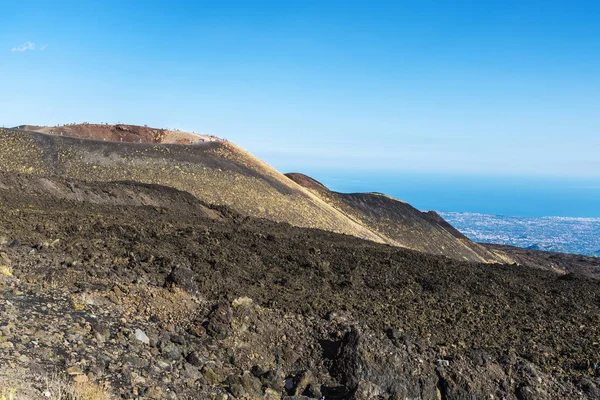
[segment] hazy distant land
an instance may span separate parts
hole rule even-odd
[[[600,256],[600,218],[546,217],[515,217],[476,213],[442,212],[439,214],[455,227],[472,240],[485,243],[495,243],[542,250],[586,255],[591,256]]]

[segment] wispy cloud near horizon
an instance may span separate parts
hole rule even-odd
[[[11,48],[11,52],[22,52],[33,51],[37,50],[41,51],[45,50],[47,46],[46,44],[41,46],[36,46],[36,44],[32,42],[26,41],[23,45],[16,47]]]

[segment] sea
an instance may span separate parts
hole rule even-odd
[[[322,170],[307,174],[323,183],[332,190],[346,193],[359,192],[380,192],[404,201],[423,211],[435,210],[450,223],[471,239],[478,242],[507,244],[520,247],[594,256],[600,256],[600,178],[531,177],[407,172]]]

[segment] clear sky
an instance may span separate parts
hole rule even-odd
[[[463,173],[600,178],[600,4],[593,1],[324,1],[82,1],[19,1],[3,1],[0,28],[0,125],[55,124],[70,122],[123,122],[212,133],[238,143],[281,170],[341,170]]]

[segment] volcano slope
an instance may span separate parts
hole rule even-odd
[[[3,172],[0,176],[0,265],[0,388],[15,388],[23,398],[40,398],[42,391],[56,392],[55,381],[73,382],[77,391],[89,384],[114,397],[163,399],[275,399],[296,395],[296,399],[498,399],[553,399],[600,398],[594,365],[599,359],[600,288],[594,280],[530,268],[463,262],[333,233],[239,215],[225,207],[213,207],[172,188],[128,182],[97,183]]]
[[[484,246],[492,250],[499,250],[504,254],[508,254],[510,258],[519,264],[530,267],[551,270],[563,274],[570,274],[583,275],[600,280],[600,258],[596,257],[592,257],[575,254],[568,254],[520,248],[505,245],[491,244],[484,244]]]
[[[64,127],[28,127],[45,133],[16,130],[0,130],[0,170],[44,176],[57,176],[87,181],[104,182],[129,180],[143,183],[164,185],[188,192],[208,204],[225,205],[244,215],[289,223],[295,226],[321,229],[397,246],[413,248],[462,260],[488,262],[501,262],[510,261],[498,251],[487,250],[469,241],[438,217],[423,214],[403,203],[370,195],[353,203],[349,201],[334,201],[321,193],[305,188],[233,144],[210,137],[205,142],[197,141],[193,145],[171,144],[176,132],[181,138],[184,133],[127,125],[111,126],[84,124]],[[107,140],[82,140],[91,137]],[[58,133],[77,137],[58,136]]]
[[[286,176],[313,192],[327,203],[338,209],[350,218],[380,235],[388,238],[404,247],[432,254],[444,255],[457,259],[494,262],[513,262],[500,250],[488,249],[471,241],[448,223],[436,213],[432,211],[424,213],[406,203],[380,193],[359,193],[345,194],[331,191],[319,182],[303,174],[289,172]]]
[[[209,204],[230,206],[246,215],[287,222],[297,226],[312,227],[348,234],[381,242],[385,240],[349,219],[269,166],[233,144],[223,141],[199,142],[193,145],[145,143],[141,136],[142,143],[117,142],[83,139],[17,130],[2,130],[0,134],[0,156],[3,160],[0,169],[11,172],[23,172],[43,176],[58,176],[86,181],[103,182],[127,180],[151,184],[159,184],[186,191]],[[95,134],[102,136],[102,131],[84,132],[80,135]],[[125,139],[135,141],[137,136],[124,135]]]

